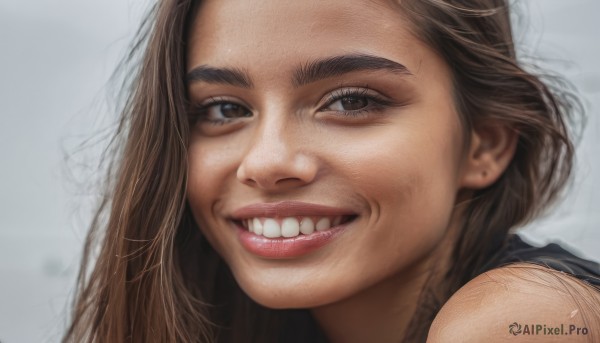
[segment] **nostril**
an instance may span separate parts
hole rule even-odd
[[[255,180],[251,179],[247,178],[249,179],[244,179],[243,182],[244,183],[250,186],[256,186],[257,184],[257,182]]]
[[[282,178],[275,181],[275,184],[279,184],[295,182],[301,182],[303,181],[299,178],[291,177],[287,177],[289,178]]]
[[[238,180],[248,186],[266,189],[270,189],[284,187],[296,187],[311,183],[314,179],[319,168],[317,161],[314,157],[306,156],[295,151],[284,151],[278,154],[272,153],[259,153],[256,151],[251,151],[245,155],[237,170],[236,176]]]

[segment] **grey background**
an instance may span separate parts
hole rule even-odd
[[[91,1],[87,0],[24,1],[0,0],[0,243],[0,342],[57,342],[65,327],[69,297],[72,293],[82,244],[97,189],[93,183],[100,144],[93,143],[109,129],[115,117],[107,98],[114,96],[114,89],[106,85],[119,58],[124,54],[148,1],[118,0]],[[586,105],[589,117],[583,140],[579,143],[576,180],[566,200],[545,217],[525,229],[527,238],[536,243],[558,240],[585,256],[600,260],[600,181],[600,159],[597,151],[600,144],[600,49],[596,16],[600,13],[600,2],[596,0],[521,0],[527,10],[520,18],[516,36],[522,54],[544,57],[544,66],[565,75],[577,86]],[[95,139],[82,150],[78,148],[88,138]]]

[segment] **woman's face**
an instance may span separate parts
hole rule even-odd
[[[190,33],[187,63],[189,94],[197,120],[190,132],[188,197],[192,212],[204,235],[227,262],[240,286],[256,301],[271,308],[313,307],[341,300],[377,284],[427,265],[436,252],[450,244],[446,234],[452,226],[456,195],[462,184],[463,131],[453,105],[450,73],[444,61],[409,32],[408,25],[396,7],[388,1],[354,0],[253,1],[249,0],[204,0]]]

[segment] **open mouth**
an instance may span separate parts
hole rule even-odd
[[[333,228],[347,224],[355,220],[359,215],[341,215],[337,216],[301,216],[277,218],[261,217],[248,218],[244,219],[233,220],[237,227],[241,227],[256,235],[268,238],[280,238],[278,237],[291,238],[303,235],[310,235],[316,231],[320,232],[329,230]]]

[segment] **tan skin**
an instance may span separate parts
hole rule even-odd
[[[417,298],[429,273],[446,260],[461,217],[457,198],[493,183],[503,172],[515,152],[516,134],[508,128],[490,122],[472,132],[468,147],[452,99],[451,79],[447,65],[431,49],[409,33],[408,24],[393,5],[384,1],[311,0],[293,1],[205,0],[192,28],[188,50],[188,72],[200,66],[235,69],[244,73],[252,87],[197,80],[189,85],[189,97],[200,115],[190,134],[188,198],[195,218],[204,234],[229,265],[239,285],[252,299],[269,308],[309,308],[332,342],[398,342],[415,309]],[[243,248],[230,224],[231,213],[244,205],[292,200],[353,209],[359,217],[333,242],[309,254],[290,259],[270,259],[254,255]],[[293,80],[296,69],[312,61],[347,55],[374,56],[405,66],[405,70],[354,70],[322,78],[300,85]]]
[[[497,342],[597,342],[600,337],[600,292],[579,280],[548,268],[529,264],[517,264],[510,266],[496,269],[476,277],[453,295],[438,314],[429,331],[427,343],[453,342],[452,338],[461,337],[462,343],[476,343],[484,341]],[[514,336],[509,333],[509,325],[514,322],[524,324],[540,324],[552,328],[565,327],[557,334],[520,335]],[[580,329],[587,328],[587,334],[570,329],[571,324]]]

